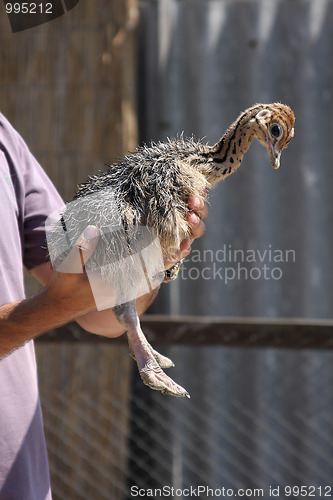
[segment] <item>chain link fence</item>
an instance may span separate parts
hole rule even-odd
[[[191,393],[191,399],[177,399],[152,391],[143,385],[125,345],[106,340],[91,343],[41,342],[37,344],[42,403],[49,456],[54,499],[121,500],[136,498],[213,498],[239,496],[250,498],[288,497],[283,488],[307,486],[307,497],[331,493],[333,470],[333,398],[331,389],[333,381],[333,351],[320,349],[254,348],[215,346],[161,346],[160,351],[172,358],[177,366],[168,373]]]

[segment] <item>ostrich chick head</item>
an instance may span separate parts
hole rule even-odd
[[[268,105],[263,109],[257,113],[253,119],[253,127],[255,131],[255,134],[260,143],[266,147],[269,155],[271,164],[274,169],[278,169],[280,165],[280,157],[282,150],[286,148],[294,135],[294,127],[295,119],[293,111],[288,106],[278,103]]]

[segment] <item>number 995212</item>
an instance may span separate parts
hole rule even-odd
[[[5,2],[6,14],[52,14],[52,2],[44,3],[22,2]]]
[[[330,486],[317,487],[313,486],[284,486],[284,493],[285,497],[305,497],[309,498],[332,497],[332,487]]]

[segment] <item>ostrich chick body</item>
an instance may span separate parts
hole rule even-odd
[[[188,198],[192,195],[198,195],[205,198],[207,190],[233,173],[239,166],[245,153],[255,137],[266,147],[273,168],[279,168],[280,154],[287,146],[294,134],[294,114],[288,106],[278,103],[272,104],[257,104],[243,112],[215,145],[211,146],[189,139],[180,138],[161,143],[141,147],[118,163],[111,165],[106,172],[92,177],[79,187],[76,197],[78,199],[92,193],[112,191],[125,228],[141,225],[154,228],[159,237],[164,259],[170,258],[179,247],[182,240],[191,235],[186,219]],[[176,396],[188,396],[188,392],[165,374],[162,368],[173,366],[171,360],[160,355],[149,345],[141,329],[134,300],[114,307],[114,311],[119,321],[126,328],[131,355],[136,359],[143,382],[153,389]],[[87,223],[99,226],[98,220],[101,216],[100,206],[95,208],[87,203],[88,218]],[[103,215],[106,225],[109,211],[105,208],[106,202],[102,200],[104,207]]]

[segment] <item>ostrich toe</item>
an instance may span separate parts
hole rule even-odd
[[[159,352],[154,349],[149,345],[151,352],[159,365],[162,369],[174,367],[175,365],[171,359],[165,356],[160,354]]]
[[[157,351],[147,342],[147,345],[158,364],[162,369],[174,367],[175,365],[171,359],[163,355],[162,355]],[[133,351],[130,346],[130,355],[136,362],[136,358],[135,355]]]

